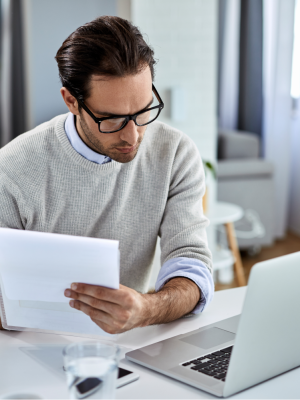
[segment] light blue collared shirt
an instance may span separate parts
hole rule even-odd
[[[75,125],[75,119],[73,114],[70,112],[65,122],[65,130],[69,140],[74,149],[81,155],[88,160],[98,164],[102,164],[110,162],[112,160],[108,157],[94,151],[85,144],[78,134]]]
[[[158,291],[171,279],[175,277],[184,277],[193,281],[199,288],[201,292],[201,299],[192,312],[196,314],[202,312],[212,300],[214,292],[214,284],[212,276],[205,264],[198,259],[183,257],[176,257],[178,258],[173,258],[164,263],[160,270],[155,286],[155,290]],[[79,136],[75,125],[74,116],[71,112],[67,118],[65,124],[65,130],[68,138],[74,149],[85,158],[88,160],[98,164],[102,164],[110,162],[111,158],[95,152],[86,145]]]

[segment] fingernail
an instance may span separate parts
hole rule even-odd
[[[64,293],[66,297],[70,297],[71,295],[71,291],[67,289],[67,291],[66,289]]]
[[[69,303],[69,305],[73,308],[74,308],[74,304],[75,304],[74,300],[71,300]]]
[[[71,288],[73,290],[77,290],[77,284],[76,283],[72,283]]]

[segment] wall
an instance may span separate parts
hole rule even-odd
[[[290,190],[289,213],[289,218],[288,223],[289,229],[296,233],[296,234],[300,235],[300,159],[299,155],[300,143],[300,112],[299,110],[292,120],[291,127],[291,169]]]
[[[80,0],[24,0],[25,25],[27,72],[27,90],[28,96],[27,105],[28,129],[29,129],[59,114],[68,112],[59,91],[61,85],[58,74],[57,64],[54,58],[58,49],[66,38],[71,33],[79,26],[101,15],[116,15],[117,11],[117,5],[115,0],[90,0],[86,1]]]
[[[288,221],[290,171],[291,115],[291,94],[290,96],[293,47],[294,0],[264,0],[264,22],[263,27],[264,41],[263,45],[264,51],[263,57],[264,75],[264,106],[263,137],[264,155],[267,160],[273,162],[274,168],[275,206],[276,211],[275,228],[275,238],[283,238],[286,232]]]
[[[156,74],[155,85],[166,103],[166,109],[162,116],[161,120],[187,133],[196,143],[203,158],[214,161],[216,152],[216,75],[217,41],[217,4],[215,0],[132,0],[132,22],[137,25],[155,51],[155,57],[159,60]],[[168,100],[171,88],[178,88],[182,91],[185,101],[186,114],[181,122],[170,118],[170,104]]]
[[[289,206],[288,208],[289,212],[288,225],[289,229],[300,235],[300,206],[299,208],[300,200],[300,160],[299,156],[300,142],[300,0],[296,0],[295,5],[294,30],[293,59],[291,91],[291,95],[293,98],[293,109],[291,121],[291,131],[290,152],[291,166]]]
[[[132,22],[139,26],[155,50],[156,57],[159,61],[157,66],[156,85],[166,103],[166,109],[161,119],[175,127],[184,131],[195,141],[203,158],[215,161],[216,121],[216,81],[217,7],[216,0],[163,0],[108,0],[91,0],[87,1],[77,0],[24,0],[27,73],[29,126],[33,127],[67,110],[59,92],[61,86],[56,62],[54,56],[65,38],[79,26],[100,15],[117,15],[129,17],[130,13]],[[185,98],[186,115],[183,121],[175,121],[170,118],[170,88],[181,88]]]

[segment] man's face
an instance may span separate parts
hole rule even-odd
[[[130,115],[142,110],[151,103],[153,95],[152,92],[152,78],[150,68],[146,67],[139,74],[126,76],[121,78],[111,78],[96,76],[92,76],[90,84],[90,96],[85,101],[86,106],[90,109],[95,116],[99,118],[114,115]],[[105,155],[118,162],[125,163],[132,161],[137,153],[140,144],[142,140],[147,126],[138,127],[133,121],[129,121],[127,125],[121,130],[117,132],[107,134],[99,132],[98,125],[82,108],[80,112],[76,113],[76,127],[80,136],[87,145],[98,153]]]

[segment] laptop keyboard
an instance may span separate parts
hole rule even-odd
[[[214,352],[193,360],[180,364],[184,367],[191,369],[220,380],[225,381],[226,375],[233,346]]]

